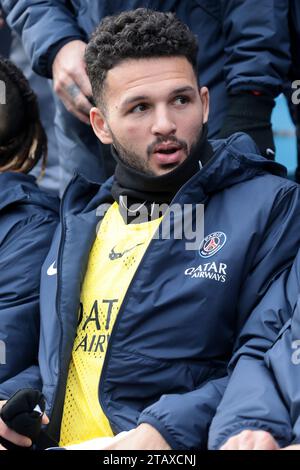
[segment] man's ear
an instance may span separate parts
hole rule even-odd
[[[90,121],[93,128],[94,132],[103,144],[111,144],[112,142],[112,136],[104,115],[97,107],[93,107],[90,111]]]
[[[207,87],[204,86],[199,89],[199,92],[202,104],[203,116],[203,123],[205,123],[208,121],[209,111],[209,91]]]

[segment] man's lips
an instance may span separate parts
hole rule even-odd
[[[154,150],[153,155],[158,164],[170,164],[179,163],[181,160],[183,153],[183,147],[177,144],[171,143],[163,143],[165,144],[160,144],[155,147]]]
[[[175,151],[183,147],[178,142],[166,141],[168,142],[163,142],[156,145],[154,148],[153,152],[165,152],[169,151],[171,152],[172,150]]]

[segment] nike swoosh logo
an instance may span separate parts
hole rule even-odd
[[[135,248],[144,244],[144,241],[143,243],[139,243],[136,245],[128,249],[123,252],[116,252],[113,250],[117,247],[115,245],[114,249],[113,247],[109,255],[109,259],[112,260],[113,260],[121,258],[127,253],[131,251]]]
[[[54,267],[54,266],[56,262],[55,260],[48,269],[47,271],[47,275],[52,276],[57,274],[57,268]]]

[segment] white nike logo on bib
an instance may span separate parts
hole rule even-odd
[[[54,266],[56,262],[55,260],[48,269],[47,271],[47,275],[52,276],[57,274],[57,268],[54,267]]]

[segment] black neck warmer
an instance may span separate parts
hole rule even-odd
[[[137,204],[146,203],[147,206],[153,203],[160,204],[169,204],[178,191],[200,168],[199,161],[203,167],[211,157],[213,153],[212,149],[207,139],[207,124],[204,123],[200,139],[186,159],[178,167],[166,174],[159,176],[151,176],[132,168],[121,160],[114,148],[112,146],[112,153],[117,162],[115,173],[115,177],[111,192],[114,199],[119,203],[120,196],[127,196],[127,207]]]

